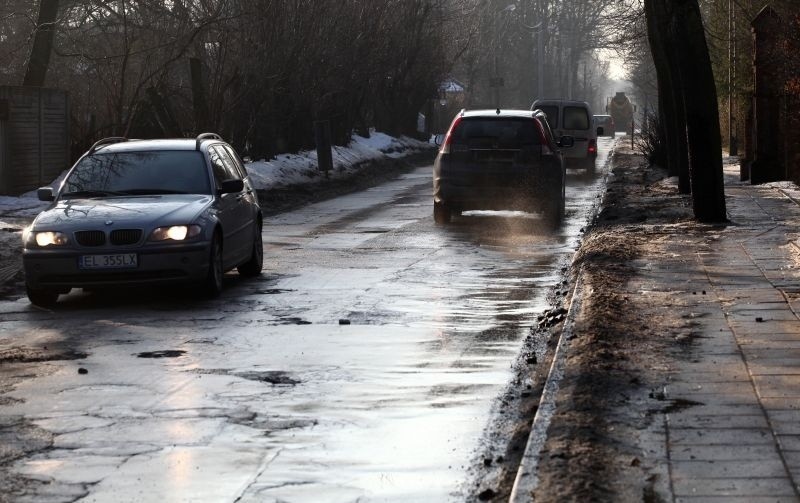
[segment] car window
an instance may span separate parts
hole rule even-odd
[[[199,151],[143,151],[139,152],[95,153],[82,158],[66,179],[61,193],[62,197],[80,197],[92,192],[107,192],[111,195],[135,195],[176,193],[199,194],[211,194],[210,185],[206,165]]]
[[[211,162],[215,178],[218,183],[228,180],[235,179],[240,179],[241,177],[233,162],[225,151],[219,146],[211,146],[209,149],[209,158]]]
[[[227,145],[223,145],[224,149],[232,160],[238,173],[240,178],[244,178],[247,176],[247,172],[239,157],[235,152],[231,146]]]
[[[474,149],[487,148],[502,148],[515,149],[527,146],[540,145],[540,136],[533,118],[483,117],[473,117],[461,120],[452,134],[452,143]]]
[[[563,129],[578,130],[585,130],[590,128],[590,122],[588,113],[586,109],[582,107],[565,106],[563,110]]]
[[[544,112],[547,116],[547,120],[552,128],[558,128],[559,120],[559,106],[539,106],[537,108]]]

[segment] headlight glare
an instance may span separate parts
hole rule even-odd
[[[28,232],[28,242],[34,241],[40,247],[67,245],[68,240],[66,235],[60,232],[45,231],[47,232]]]
[[[201,232],[200,226],[194,225],[179,225],[177,226],[159,227],[153,231],[150,237],[150,241],[167,241],[165,240],[182,241],[198,236]]]

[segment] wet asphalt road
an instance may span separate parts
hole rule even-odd
[[[547,290],[560,281],[560,268],[572,256],[601,187],[611,140],[602,139],[597,174],[568,173],[567,220],[556,233],[540,230],[537,217],[523,214],[470,214],[443,228],[433,225],[430,166],[378,187],[268,218],[264,229],[266,266],[262,278],[247,281],[229,273],[222,297],[212,301],[195,299],[186,290],[74,293],[63,297],[54,312],[32,308],[26,299],[0,303],[0,464],[0,500],[33,501],[429,501],[463,500],[468,467],[494,410],[495,401],[511,377],[510,367],[538,314],[547,308]]]

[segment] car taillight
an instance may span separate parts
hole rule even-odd
[[[591,154],[595,154],[597,153],[597,149],[596,140],[594,139],[590,139],[589,142],[588,149],[588,153]]]
[[[548,155],[552,154],[552,151],[548,145],[542,124],[538,121],[536,121],[537,131],[539,138],[540,145],[542,145],[541,152],[542,155]]]
[[[440,149],[440,153],[445,154],[450,154],[450,147],[452,140],[453,133],[461,121],[462,118],[459,114],[453,121],[447,133],[444,141]]]

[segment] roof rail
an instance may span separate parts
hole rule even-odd
[[[104,138],[94,143],[90,149],[88,153],[90,154],[94,152],[103,146],[116,143],[125,142],[129,141],[128,138],[122,137],[107,137],[109,138]]]
[[[200,146],[203,140],[211,139],[218,140],[222,141],[222,137],[215,133],[211,133],[208,132],[199,134],[196,138],[196,150],[200,151]]]

